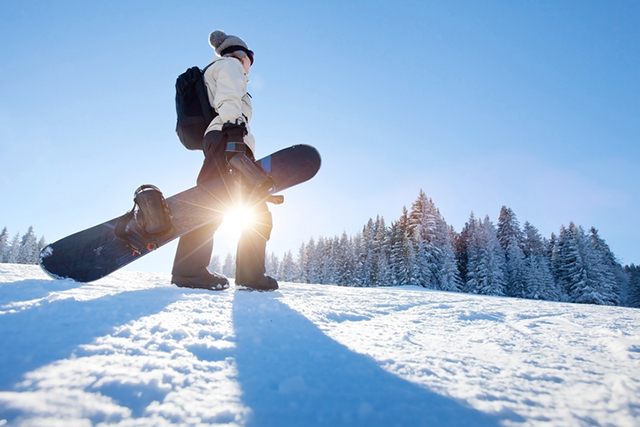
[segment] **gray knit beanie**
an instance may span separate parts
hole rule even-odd
[[[227,35],[223,30],[217,30],[209,34],[209,43],[217,55],[221,57],[227,54],[237,51],[244,51],[248,56],[253,64],[253,52],[249,50],[245,42],[239,37],[232,35]]]

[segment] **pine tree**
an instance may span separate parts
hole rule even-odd
[[[214,272],[220,272],[221,270],[220,257],[217,255],[213,255],[211,259],[208,267],[209,271]]]
[[[426,195],[423,190],[420,190],[418,197],[412,204],[409,216],[408,230],[414,245],[416,257],[414,271],[417,284],[426,288],[433,289],[437,289],[434,274],[437,269],[435,255],[434,257],[435,249],[432,244],[435,225],[435,219],[431,208],[432,202]]]
[[[294,281],[301,283],[309,283],[308,278],[308,266],[307,247],[303,242],[299,248],[298,252],[297,261],[297,265],[296,269],[298,274]]]
[[[629,286],[628,297],[626,302],[629,307],[640,308],[640,267],[633,264],[629,266],[625,266],[625,270],[628,275],[629,279]]]
[[[377,286],[389,286],[393,284],[393,275],[390,266],[391,238],[389,229],[386,224],[384,217],[379,216],[376,220],[376,225],[374,239],[374,260],[377,270],[377,274],[375,284]]]
[[[18,263],[19,256],[20,250],[20,235],[18,232],[14,237],[11,243],[8,247],[6,255],[6,263]]]
[[[555,254],[556,272],[558,283],[563,286],[570,302],[589,304],[612,305],[611,285],[614,280],[603,267],[602,260],[592,243],[585,234],[583,229],[571,222],[568,228],[562,227],[556,243],[557,247]]]
[[[46,245],[46,241],[44,236],[42,236],[38,242],[38,252],[42,251]]]
[[[235,258],[231,253],[227,253],[222,269],[222,274],[228,277],[235,277]]]
[[[321,235],[315,244],[313,254],[311,266],[311,279],[312,283],[325,284],[324,276],[325,270],[325,260],[324,256],[325,252],[325,240]]]
[[[525,259],[525,267],[523,279],[526,286],[526,293],[523,297],[530,299],[539,299],[555,301],[560,301],[561,295],[555,284],[548,265],[548,261],[544,258],[539,256],[533,256]]]
[[[413,243],[409,236],[408,225],[408,212],[404,206],[403,214],[399,220],[392,223],[390,234],[390,247],[389,260],[393,285],[411,285],[415,284],[415,276],[414,272],[416,260]]]
[[[306,256],[307,262],[306,269],[305,273],[307,278],[306,281],[308,283],[320,283],[320,264],[319,253],[318,253],[315,240],[311,238],[306,247]],[[319,238],[320,241],[323,238]]]
[[[31,225],[21,240],[18,258],[18,263],[23,264],[37,264],[39,252],[38,247],[38,241]]]
[[[5,226],[0,234],[0,263],[8,262],[6,261],[8,254],[9,249],[8,242],[8,231],[6,226]]]
[[[334,236],[335,237],[327,239],[326,243],[325,252],[325,256],[327,260],[325,264],[325,270],[326,282],[330,284],[337,284],[338,258],[338,250],[339,238]]]
[[[421,189],[418,197],[413,204],[409,215],[408,228],[414,242],[416,250],[416,271],[419,284],[429,288],[450,291],[456,291],[460,289],[462,283],[460,277],[452,242],[450,238],[449,228],[441,214],[433,202]]]
[[[335,264],[336,268],[335,277],[335,283],[342,286],[354,286],[354,260],[353,245],[345,230],[336,246],[335,253]]]
[[[265,264],[265,270],[266,274],[276,279],[279,279],[279,260],[277,256],[272,252],[266,255]]]
[[[526,298],[530,292],[525,288],[525,256],[522,248],[524,236],[514,212],[509,208],[502,206],[498,220],[497,237],[505,253],[506,265],[506,291],[507,295],[515,297]]]
[[[475,228],[477,224],[477,221],[473,212],[471,211],[469,221],[464,226],[457,240],[455,250],[456,258],[458,269],[462,282],[466,284],[468,277],[469,247],[470,245],[471,239],[475,232]]]
[[[358,231],[352,240],[352,246],[354,265],[354,275],[352,285],[356,287],[362,286],[366,286],[365,281],[365,275],[364,250],[364,246],[362,233]]]
[[[357,273],[358,281],[357,286],[362,286],[367,287],[374,286],[374,282],[377,275],[377,269],[374,260],[374,249],[375,227],[374,220],[370,218],[367,223],[363,228],[360,239],[357,239],[358,244],[356,248],[357,268]]]
[[[335,249],[334,238],[327,238],[319,237],[316,248],[317,274],[318,272],[317,282],[324,284],[335,284],[336,268]]]
[[[505,257],[504,252],[497,237],[495,227],[487,215],[484,221],[477,220],[472,226],[470,223],[468,228],[470,233],[468,246],[467,281],[465,285],[466,292],[488,295],[505,295]]]
[[[284,281],[290,282],[294,281],[299,277],[299,273],[297,265],[294,261],[291,251],[287,251],[283,257],[283,259],[280,265],[280,269],[279,278]]]
[[[600,261],[601,267],[600,276],[601,274],[601,291],[606,299],[613,305],[619,305],[627,299],[628,289],[628,276],[606,242],[599,236],[598,231],[595,227],[591,227],[590,232],[590,241]]]
[[[556,284],[551,271],[550,260],[547,255],[547,250],[544,241],[536,228],[526,221],[523,227],[524,238],[523,243],[524,265],[525,263],[524,280],[526,293],[524,298],[558,301],[562,298],[560,290]]]

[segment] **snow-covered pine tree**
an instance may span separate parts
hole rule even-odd
[[[38,252],[42,251],[46,245],[46,241],[44,236],[43,236],[39,239],[38,244]]]
[[[297,261],[297,269],[298,275],[295,280],[296,282],[303,283],[309,283],[308,278],[308,269],[309,261],[307,251],[307,245],[304,243],[302,243],[299,248],[298,252]]]
[[[470,232],[468,248],[467,279],[465,286],[466,292],[488,295],[505,295],[505,257],[504,252],[497,238],[495,227],[487,215],[483,221],[477,220],[475,225],[467,227]]]
[[[523,225],[523,235],[522,248],[525,258],[535,255],[546,255],[546,248],[542,237],[537,228],[527,221]]]
[[[438,243],[436,247],[438,250],[436,257],[436,263],[437,269],[435,277],[438,289],[445,291],[460,291],[462,287],[462,282],[458,268],[453,245],[451,240],[447,237],[446,241],[442,241],[442,247]],[[447,231],[447,236],[450,235]]]
[[[292,282],[296,280],[299,275],[298,267],[294,260],[293,256],[290,250],[284,254],[280,267],[279,278],[284,281],[288,282]]]
[[[457,239],[455,248],[455,252],[458,269],[463,284],[467,284],[468,266],[469,247],[471,239],[475,232],[475,228],[477,225],[477,221],[472,210],[469,221],[464,225]]]
[[[434,276],[437,269],[435,255],[434,257],[435,249],[432,245],[433,235],[433,230],[435,226],[435,219],[431,208],[432,202],[421,189],[418,196],[412,205],[409,214],[408,230],[414,245],[416,257],[414,271],[417,284],[426,288],[433,289],[437,289],[436,281]]]
[[[437,268],[435,264],[436,262],[434,255],[435,250],[424,240],[423,240],[415,232],[412,239],[414,243],[415,253],[414,269],[415,279],[418,285],[430,289],[437,289],[436,282],[434,276]]]
[[[620,305],[621,300],[625,300],[627,296],[628,278],[621,265],[617,260],[607,243],[599,236],[598,231],[595,227],[590,227],[589,241],[594,250],[599,261],[600,291],[611,305]]]
[[[357,232],[355,236],[352,239],[352,247],[354,271],[353,280],[351,286],[359,287],[360,286],[366,286],[365,281],[365,273],[364,254],[365,250],[364,249],[363,236],[361,232]]]
[[[8,247],[5,257],[7,263],[18,263],[19,256],[20,252],[20,235],[21,234],[17,233],[12,240],[11,244]]]
[[[629,284],[628,297],[626,302],[628,307],[640,308],[640,267],[633,264],[624,268],[628,275],[629,279]]]
[[[554,263],[558,282],[564,289],[570,302],[578,303],[607,305],[611,304],[610,286],[614,279],[609,274],[608,278],[604,271],[601,259],[582,228],[571,222],[568,228],[562,227],[556,242],[556,248],[554,252]]]
[[[208,269],[213,272],[221,272],[221,268],[220,257],[217,255],[213,255],[211,259],[209,264]]]
[[[235,277],[235,258],[231,253],[227,253],[224,263],[222,267],[222,274],[228,277]]]
[[[306,254],[307,262],[306,269],[305,273],[307,278],[306,283],[320,283],[321,265],[321,261],[320,256],[316,242],[313,236],[309,241],[306,247]],[[322,236],[317,240],[322,242]]]
[[[17,259],[17,263],[22,264],[37,264],[39,252],[37,238],[33,230],[33,226],[30,226],[27,232],[22,237],[20,245]]]
[[[376,286],[389,286],[393,285],[393,274],[390,265],[391,241],[390,228],[386,226],[386,223],[382,215],[376,219],[376,232],[374,240],[375,248],[375,262],[377,265],[378,274],[376,278]]]
[[[390,231],[390,244],[389,261],[393,285],[412,285],[416,284],[415,274],[414,273],[416,260],[413,242],[409,236],[408,225],[408,210],[403,206],[403,213],[399,220],[392,223]]]
[[[550,260],[548,256],[544,241],[536,227],[525,221],[523,228],[524,237],[523,246],[524,262],[525,266],[524,279],[526,292],[525,297],[531,299],[541,299],[555,301],[559,301],[561,297],[561,292],[556,283],[551,272]]]
[[[342,234],[337,244],[335,250],[335,283],[342,286],[354,286],[354,260],[353,245],[345,230]]]
[[[324,237],[320,236],[315,244],[313,254],[311,266],[311,283],[325,284],[326,283],[324,278],[326,258],[325,260],[325,241]]]
[[[505,253],[506,267],[506,294],[510,296],[521,298],[526,298],[530,291],[525,288],[525,283],[524,279],[525,273],[525,258],[522,247],[524,236],[514,212],[509,208],[502,206],[498,220],[497,233],[497,237]]]
[[[429,288],[450,291],[458,291],[461,286],[461,281],[450,236],[449,229],[439,210],[431,199],[427,197],[423,190],[420,190],[418,197],[413,204],[409,216],[409,223],[408,227],[416,248],[416,271],[419,283],[423,286]]]
[[[303,243],[300,248],[298,256],[298,261],[300,269],[300,283],[318,283],[318,264],[315,239],[313,237],[305,244]]]
[[[266,274],[278,280],[279,278],[280,265],[278,257],[272,252],[266,254],[265,263],[265,270]]]
[[[327,239],[327,245],[325,251],[325,257],[328,257],[325,267],[326,271],[327,283],[333,284],[337,284],[337,280],[338,264],[339,263],[338,256],[339,253],[338,248],[340,240],[337,236],[332,237],[334,238]]]
[[[336,269],[335,265],[335,247],[333,238],[329,238],[319,237],[316,245],[317,283],[326,284],[335,284],[335,273]]]
[[[8,230],[6,226],[5,226],[0,234],[0,263],[2,263],[6,262],[6,258],[9,250],[8,241],[9,236],[8,235]]]
[[[375,282],[377,275],[377,266],[375,263],[375,237],[376,233],[375,228],[375,223],[371,217],[363,228],[360,239],[357,239],[358,245],[356,248],[357,267],[356,274],[359,280],[357,285],[366,287],[375,286]]]

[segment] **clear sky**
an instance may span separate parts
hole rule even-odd
[[[295,143],[314,144],[323,156],[323,168],[313,181],[285,193],[285,205],[272,207],[275,226],[268,249],[280,255],[313,237],[357,233],[370,217],[382,215],[389,223],[414,201],[421,189],[432,198],[449,224],[459,231],[472,213],[496,221],[502,204],[513,209],[521,223],[529,220],[546,237],[571,221],[588,228],[594,225],[623,263],[640,263],[640,3],[636,1],[277,1],[115,1],[111,2],[3,0],[0,4],[0,222],[13,235],[32,226],[50,242],[130,210],[133,190],[142,183],[153,183],[169,196],[193,185],[202,161],[201,153],[184,150],[175,135],[174,85],[176,76],[192,65],[205,66],[214,55],[207,37],[215,28],[242,37],[257,56],[250,74],[258,157]],[[173,244],[132,265],[133,269],[170,271],[175,248]],[[221,230],[215,252],[222,256],[234,247],[232,230]]]

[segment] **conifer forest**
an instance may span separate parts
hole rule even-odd
[[[25,234],[21,236],[19,232],[11,239],[9,239],[9,231],[5,226],[0,233],[0,263],[29,264],[37,264],[39,256],[40,250],[46,246],[44,237],[38,238],[34,232],[32,225]]]
[[[488,216],[476,218],[473,213],[459,233],[449,226],[431,199],[422,190],[408,211],[404,206],[400,218],[387,224],[384,218],[369,219],[360,232],[350,237],[345,231],[341,236],[312,238],[295,253],[287,251],[280,260],[273,252],[267,256],[267,273],[279,280],[292,282],[330,284],[357,287],[412,285],[438,290],[488,295],[578,303],[640,307],[640,268],[634,265],[623,266],[595,228],[586,229],[571,222],[549,237],[543,237],[535,226],[527,222],[521,225],[512,209],[502,206],[496,225]],[[234,258],[230,253],[222,263],[214,256],[211,267],[231,277],[234,273]]]

